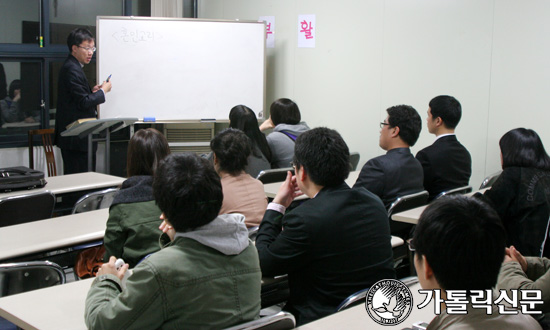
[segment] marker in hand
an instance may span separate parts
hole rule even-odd
[[[110,82],[109,81],[112,75],[111,73],[106,80],[106,82]]]

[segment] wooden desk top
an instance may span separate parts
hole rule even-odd
[[[124,178],[105,174],[94,172],[84,172],[86,173],[81,173],[58,176],[50,177],[46,178],[47,183],[45,187],[37,189],[27,190],[19,190],[6,193],[0,193],[0,198],[25,194],[30,193],[37,193],[43,191],[48,190],[57,195],[60,194],[81,191],[119,186],[126,179]]]
[[[3,227],[0,228],[0,260],[9,259],[25,255],[42,252],[49,251],[68,246],[72,246],[96,240],[103,239],[109,214],[109,208],[43,220],[18,225]]]
[[[276,195],[282,183],[283,182],[276,182],[274,183],[264,184],[264,190],[266,194],[266,196],[270,198],[274,198]],[[345,180],[347,184],[351,187],[354,185],[359,175],[360,171],[351,171],[347,179]],[[304,195],[298,197],[294,200],[298,200],[307,199],[308,197]]]

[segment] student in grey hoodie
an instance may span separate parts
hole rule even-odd
[[[121,282],[128,268],[127,264],[116,270],[114,256],[100,268],[86,299],[85,319],[88,329],[150,329],[171,328],[187,329],[208,328],[219,329],[253,320],[258,317],[260,308],[261,275],[257,251],[249,239],[243,215],[237,214],[218,215],[223,199],[220,179],[209,161],[191,153],[169,155],[156,170],[153,185],[153,194],[162,214],[161,218],[165,221],[163,229],[172,241],[160,251],[153,254],[138,265],[127,279],[125,289]]]
[[[272,103],[270,109],[270,118],[260,125],[260,130],[263,131],[273,128],[273,132],[267,136],[267,141],[271,150],[272,155],[271,168],[281,168],[290,167],[294,156],[294,147],[296,138],[301,134],[310,129],[306,123],[301,121],[301,115],[297,104],[288,98],[280,98]]]

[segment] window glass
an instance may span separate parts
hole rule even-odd
[[[39,1],[35,0],[0,0],[0,43],[14,43],[18,44],[25,43],[34,43],[38,45],[39,27]]]
[[[41,88],[41,62],[17,62],[1,61],[0,67],[0,135],[26,134],[29,129],[35,129],[40,128],[41,120],[41,96],[40,92]]]
[[[133,0],[131,1],[132,11],[132,15],[135,16],[151,16],[151,1],[149,0]]]
[[[96,16],[123,16],[123,0],[50,0],[50,42],[53,44],[66,44],[67,37],[72,30],[78,27],[84,27],[89,29],[95,37],[96,31]]]

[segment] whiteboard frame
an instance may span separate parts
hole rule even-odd
[[[126,16],[96,16],[96,29],[95,44],[99,50],[100,20],[125,20],[134,21],[138,20],[149,21],[182,21],[205,22],[230,23],[257,24],[263,24],[265,29],[265,21],[244,20],[210,19],[188,18],[156,17]],[[262,99],[263,106],[262,110],[255,109],[258,120],[265,120],[267,114],[266,93],[267,52],[266,45],[266,38],[263,38],[264,49],[263,68],[263,84],[262,89],[263,95]],[[229,122],[229,114],[230,108],[227,111],[227,119],[221,119],[217,118],[213,120],[209,119],[161,119],[158,121],[153,122],[155,123],[163,122],[174,123],[189,123],[212,122]],[[100,56],[98,51],[96,54],[96,76],[98,81],[102,81],[100,75]],[[105,119],[101,117],[101,105],[98,106],[98,118]],[[143,117],[138,118],[138,123],[143,121]]]

